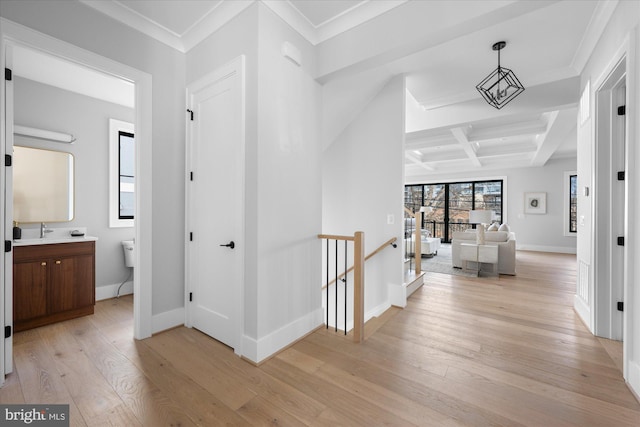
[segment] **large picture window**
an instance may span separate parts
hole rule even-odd
[[[423,221],[422,228],[428,230],[432,236],[441,238],[443,242],[450,242],[454,231],[463,231],[474,226],[469,223],[469,211],[473,209],[488,209],[494,211],[496,221],[502,222],[503,210],[503,180],[488,180],[486,181],[475,181],[411,185],[405,186],[405,207],[413,212],[417,212],[424,205]]]

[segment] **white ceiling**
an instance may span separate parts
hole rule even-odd
[[[434,29],[427,37],[370,58],[361,58],[363,50],[353,45],[354,61],[335,72],[318,76],[324,85],[325,115],[323,132],[333,139],[393,75],[407,75],[407,122],[406,173],[408,181],[448,172],[511,167],[541,166],[550,159],[576,156],[575,126],[579,93],[579,76],[617,1],[567,0],[538,0],[534,2],[511,0],[486,3],[487,8],[495,7],[495,13],[478,14],[463,22],[457,20],[456,8],[466,7],[465,13],[480,3],[413,0],[304,0],[260,0],[314,45],[323,44],[351,29],[361,29],[363,23],[392,38],[402,39],[406,32],[402,25],[404,11],[421,8]],[[182,52],[187,51],[257,0],[79,0],[84,3]],[[508,43],[501,53],[501,65],[514,71],[527,90],[500,111],[496,110],[482,100],[474,86],[497,67],[497,54],[490,47],[502,39]],[[398,23],[392,28],[381,26],[382,18],[391,11]]]

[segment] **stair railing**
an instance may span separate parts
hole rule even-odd
[[[414,266],[415,275],[421,274],[421,263],[422,255],[421,251],[422,231],[422,212],[418,211],[414,213],[405,207],[405,213],[414,219],[414,225],[413,232],[405,229],[405,235],[408,235],[410,240],[414,247],[414,256],[415,268]]]
[[[322,288],[323,292],[326,288],[326,327],[329,328],[329,293],[331,285],[335,284],[335,330],[338,330],[338,290],[337,281],[344,283],[344,333],[347,334],[348,288],[348,274],[354,271],[354,342],[361,342],[364,338],[364,263],[388,246],[397,247],[397,237],[389,239],[365,257],[359,262],[364,252],[364,232],[356,232],[354,236],[320,235],[318,237],[326,240],[326,283]],[[336,242],[333,244],[335,256],[334,265],[334,278],[330,280],[329,264],[331,241]],[[339,273],[339,241],[344,241],[344,259],[342,272]],[[348,242],[353,242],[354,261],[352,266],[348,268]]]

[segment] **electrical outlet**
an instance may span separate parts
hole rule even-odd
[[[395,222],[395,218],[393,214],[388,214],[387,217],[387,224],[389,225],[393,225]]]

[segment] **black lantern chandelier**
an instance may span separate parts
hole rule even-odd
[[[488,103],[498,109],[500,109],[507,104],[517,96],[524,91],[524,88],[512,70],[500,67],[500,50],[506,46],[506,41],[500,41],[492,45],[493,50],[498,52],[498,67],[476,86],[477,89]]]

